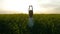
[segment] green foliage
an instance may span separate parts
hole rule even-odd
[[[60,14],[34,14],[33,16],[34,22],[34,26],[31,28],[27,26],[28,21],[28,17],[29,18],[27,14],[0,14],[0,33],[3,34],[60,34]]]

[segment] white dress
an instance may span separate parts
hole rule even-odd
[[[33,27],[34,23],[33,18],[29,18],[28,21],[28,25],[29,27]]]

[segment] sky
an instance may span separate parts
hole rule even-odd
[[[60,0],[0,0],[0,14],[9,13],[7,14],[12,13],[24,13],[28,14],[28,9],[30,4],[31,5],[33,6],[33,12],[37,14],[38,13],[39,14],[44,13],[42,14],[47,14],[45,13],[49,14],[53,13],[60,14]]]

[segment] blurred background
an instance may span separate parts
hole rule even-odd
[[[0,0],[0,34],[60,34],[60,0]],[[28,11],[29,5],[32,5],[33,7],[33,13],[30,15],[34,14],[33,15],[31,19],[29,17],[29,9]],[[28,27],[31,26],[32,25],[32,28]],[[28,20],[32,20],[30,21]],[[30,22],[30,23],[29,24],[29,22]],[[33,24],[30,24],[31,23]],[[30,26],[28,26],[28,25],[29,25]]]
[[[34,14],[52,14],[50,13],[55,14],[53,13],[58,14],[60,14],[60,0],[0,0],[0,14],[12,14],[19,13],[28,14],[28,7],[29,5],[33,5],[34,9],[33,7],[34,11]]]

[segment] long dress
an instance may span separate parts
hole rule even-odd
[[[27,29],[30,33],[31,34],[32,34],[33,30],[32,30],[34,25],[34,21],[32,17],[31,16],[28,20],[28,22],[27,26],[28,24]]]
[[[32,17],[28,19],[28,25],[29,27],[33,27],[34,23],[33,18]]]

